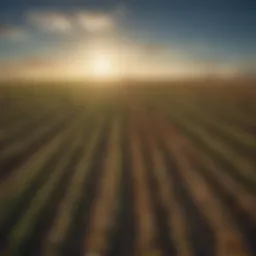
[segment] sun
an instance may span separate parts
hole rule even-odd
[[[117,76],[117,69],[115,64],[113,58],[104,54],[97,54],[92,57],[91,68],[93,78],[97,80],[113,79],[114,78]]]

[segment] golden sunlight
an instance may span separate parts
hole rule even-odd
[[[100,53],[93,55],[90,63],[91,74],[95,80],[104,80],[115,79],[119,77],[120,75],[118,71],[117,64],[113,57],[106,54],[103,54]]]

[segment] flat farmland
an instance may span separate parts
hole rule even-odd
[[[115,85],[85,85],[81,83],[59,84],[53,83],[40,84],[4,85],[0,86],[0,255],[7,256],[71,256],[170,256],[174,255],[189,256],[233,256],[256,255],[256,83],[252,81],[207,81],[202,82],[164,83],[159,84],[132,82]]]

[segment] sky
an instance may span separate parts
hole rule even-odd
[[[11,76],[65,76],[87,76],[93,73],[94,66],[102,66],[102,71],[118,74],[138,76],[165,76],[204,75],[212,72],[218,74],[231,76],[238,73],[250,71],[254,72],[256,63],[256,2],[252,0],[127,0],[120,1],[111,0],[1,0],[0,7],[0,77]]]

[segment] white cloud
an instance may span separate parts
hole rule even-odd
[[[57,32],[62,33],[69,32],[72,28],[72,26],[70,16],[64,13],[58,12],[32,12],[27,15],[27,17],[29,22],[33,25],[37,27],[45,30],[49,32]]]
[[[25,30],[21,29],[23,28],[16,27],[9,25],[0,25],[0,37],[2,37],[14,40],[21,40],[25,39],[27,35]]]
[[[85,12],[80,12],[75,15],[79,24],[88,32],[108,32],[114,29],[116,25],[115,19],[113,18],[115,17],[110,14],[106,13],[94,12],[89,11]]]
[[[76,28],[82,28],[85,32],[92,33],[104,33],[113,31],[117,25],[117,20],[118,18],[115,12],[99,12],[88,10],[80,10],[82,11],[59,12],[42,11],[38,12],[33,11],[27,14],[27,18],[28,22],[39,29],[42,29],[49,32],[56,32],[62,33],[69,32]]]

